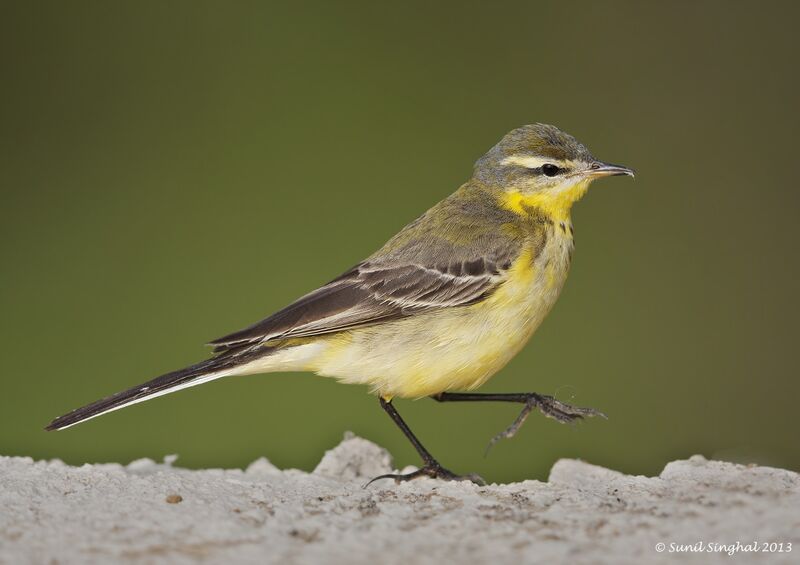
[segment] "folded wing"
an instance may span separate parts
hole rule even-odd
[[[276,340],[322,335],[412,315],[431,310],[468,305],[480,301],[491,293],[503,281],[503,272],[511,262],[509,257],[492,258],[479,257],[469,260],[451,261],[445,264],[393,263],[387,264],[371,261],[364,262],[322,287],[302,297],[282,310],[245,329],[210,342],[216,352],[223,352],[242,345],[264,343]]]

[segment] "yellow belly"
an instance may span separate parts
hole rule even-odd
[[[467,390],[479,387],[506,364],[525,344],[555,303],[568,273],[572,242],[565,230],[554,229],[542,253],[533,260],[529,251],[522,253],[510,270],[507,280],[487,299],[475,305],[442,310],[334,335],[316,343],[303,367],[324,376],[336,377],[344,382],[369,385],[375,393],[390,397],[422,397],[450,390]]]

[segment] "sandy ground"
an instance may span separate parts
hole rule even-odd
[[[70,467],[59,461],[35,462],[29,458],[0,458],[0,563],[97,563],[494,563],[800,563],[800,475],[789,471],[711,461],[699,456],[669,463],[658,477],[630,476],[575,460],[560,460],[553,468],[547,483],[535,481],[481,487],[468,483],[448,483],[424,479],[399,485],[387,480],[362,489],[366,479],[391,470],[389,452],[363,439],[348,435],[340,445],[327,453],[313,473],[278,469],[262,458],[243,470],[187,470],[143,459],[126,466],[111,464]],[[783,553],[764,553],[764,543],[783,543]],[[671,544],[686,544],[704,553],[676,552]],[[732,557],[718,549],[738,549]],[[657,543],[666,544],[663,553],[656,550]]]

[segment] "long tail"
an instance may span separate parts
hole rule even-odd
[[[237,374],[243,365],[268,353],[263,349],[257,352],[252,350],[240,352],[234,355],[226,354],[203,361],[185,368],[162,375],[140,385],[99,400],[70,412],[53,420],[45,429],[49,431],[54,430],[61,430],[104,414],[124,407],[223,377]]]

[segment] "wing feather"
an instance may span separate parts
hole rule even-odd
[[[342,331],[387,320],[396,319],[435,309],[467,305],[480,300],[497,287],[503,279],[501,267],[492,261],[482,258],[475,261],[432,266],[416,264],[386,265],[364,262],[326,285],[302,297],[285,308],[252,326],[210,342],[219,352],[248,343],[264,343],[280,339],[306,337]]]
[[[249,327],[211,342],[217,352],[244,345],[266,343],[289,338],[313,336],[332,333],[445,308],[464,306],[480,301],[502,284],[506,273],[525,245],[534,247],[534,257],[542,247],[544,230],[533,231],[516,225],[517,217],[511,212],[497,207],[495,199],[475,187],[470,191],[466,186],[442,201],[404,228],[368,259],[324,286],[302,297],[282,310]]]

